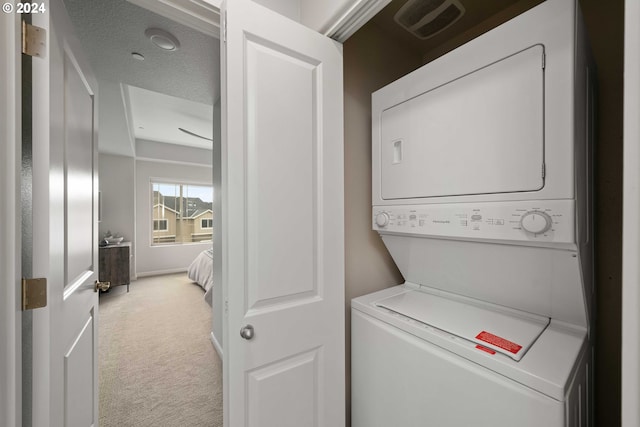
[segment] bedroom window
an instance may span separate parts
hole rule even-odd
[[[151,225],[152,245],[183,244],[211,241],[213,228],[213,190],[212,186],[197,185],[181,183],[151,182],[151,212],[152,218]]]

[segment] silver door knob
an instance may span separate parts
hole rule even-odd
[[[254,330],[253,326],[249,324],[241,328],[240,335],[243,338],[247,340],[251,340],[254,336]]]

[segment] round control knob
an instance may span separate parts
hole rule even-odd
[[[521,216],[521,227],[526,231],[530,233],[537,234],[541,234],[547,231],[551,228],[552,222],[551,217],[547,214],[543,212],[539,211],[530,211]]]
[[[375,223],[380,227],[384,227],[389,224],[389,219],[390,219],[388,214],[384,212],[380,213],[378,213],[375,218]]]

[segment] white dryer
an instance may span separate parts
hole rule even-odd
[[[373,223],[407,283],[352,300],[352,423],[353,427],[582,426],[591,425],[592,345],[591,326],[593,293],[591,183],[592,95],[593,68],[579,6],[576,0],[549,0],[374,93],[372,104],[373,136]]]

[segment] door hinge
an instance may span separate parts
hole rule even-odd
[[[542,179],[544,179],[546,175],[546,167],[544,163],[542,165]]]
[[[47,304],[47,278],[34,278],[30,279],[22,278],[22,311],[45,307]]]
[[[44,58],[46,49],[46,30],[42,28],[29,24],[22,20],[22,53],[34,57]]]
[[[225,314],[228,314],[228,300],[225,300],[224,303],[224,310]]]
[[[546,66],[546,55],[543,51],[542,56],[542,69],[544,70]]]

